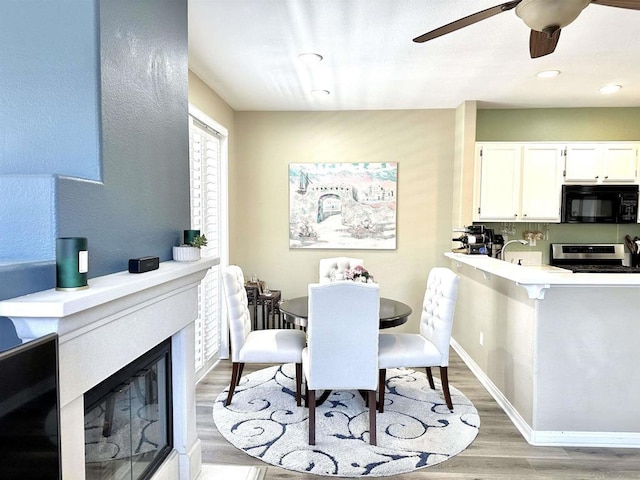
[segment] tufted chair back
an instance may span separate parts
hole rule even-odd
[[[245,284],[243,273],[240,267],[233,265],[229,265],[222,274],[229,322],[232,362],[239,362],[239,353],[244,343],[246,337],[251,331],[251,320],[248,305],[248,300],[244,284]]]
[[[430,270],[428,277],[426,290],[424,298],[420,324],[420,334],[434,344],[442,356],[441,366],[448,366],[450,340],[459,282],[459,276],[449,269],[442,267],[435,267]]]
[[[333,282],[336,274],[343,274],[347,270],[352,269],[356,266],[360,265],[364,265],[363,259],[344,257],[336,257],[330,258],[321,259],[319,263],[319,282],[320,284]]]

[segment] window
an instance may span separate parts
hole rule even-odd
[[[220,262],[209,271],[199,286],[199,312],[195,327],[196,331],[195,356],[196,375],[198,379],[205,374],[218,358],[227,356],[228,346],[224,336],[220,333],[226,330],[226,319],[221,281],[221,269],[228,263],[227,218],[227,164],[227,130],[190,105],[189,112],[189,146],[191,217],[191,228],[200,230],[208,238],[208,245],[202,248],[202,257],[216,257]]]

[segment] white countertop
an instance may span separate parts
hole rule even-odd
[[[546,265],[529,266],[513,264],[484,255],[472,255],[457,253],[445,252],[446,257],[459,264],[467,265],[481,271],[486,275],[491,274],[513,281],[527,290],[530,298],[544,299],[544,290],[548,288],[574,286],[593,287],[591,286],[608,287],[620,286],[627,287],[640,286],[640,274],[628,273],[574,273],[568,270]]]

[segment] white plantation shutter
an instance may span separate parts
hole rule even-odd
[[[221,259],[221,254],[226,245],[222,233],[224,216],[223,215],[222,183],[223,135],[190,114],[189,123],[190,147],[189,151],[190,165],[191,215],[191,228],[200,230],[208,239],[208,245],[201,249],[202,256]],[[220,286],[220,265],[215,265],[207,274],[199,286],[199,313],[195,326],[195,364],[197,372],[205,373],[219,358],[221,350],[221,335],[223,310]]]

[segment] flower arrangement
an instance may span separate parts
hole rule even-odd
[[[345,270],[344,275],[345,279],[364,283],[374,283],[374,277],[361,265],[356,265],[353,269],[349,269]]]

